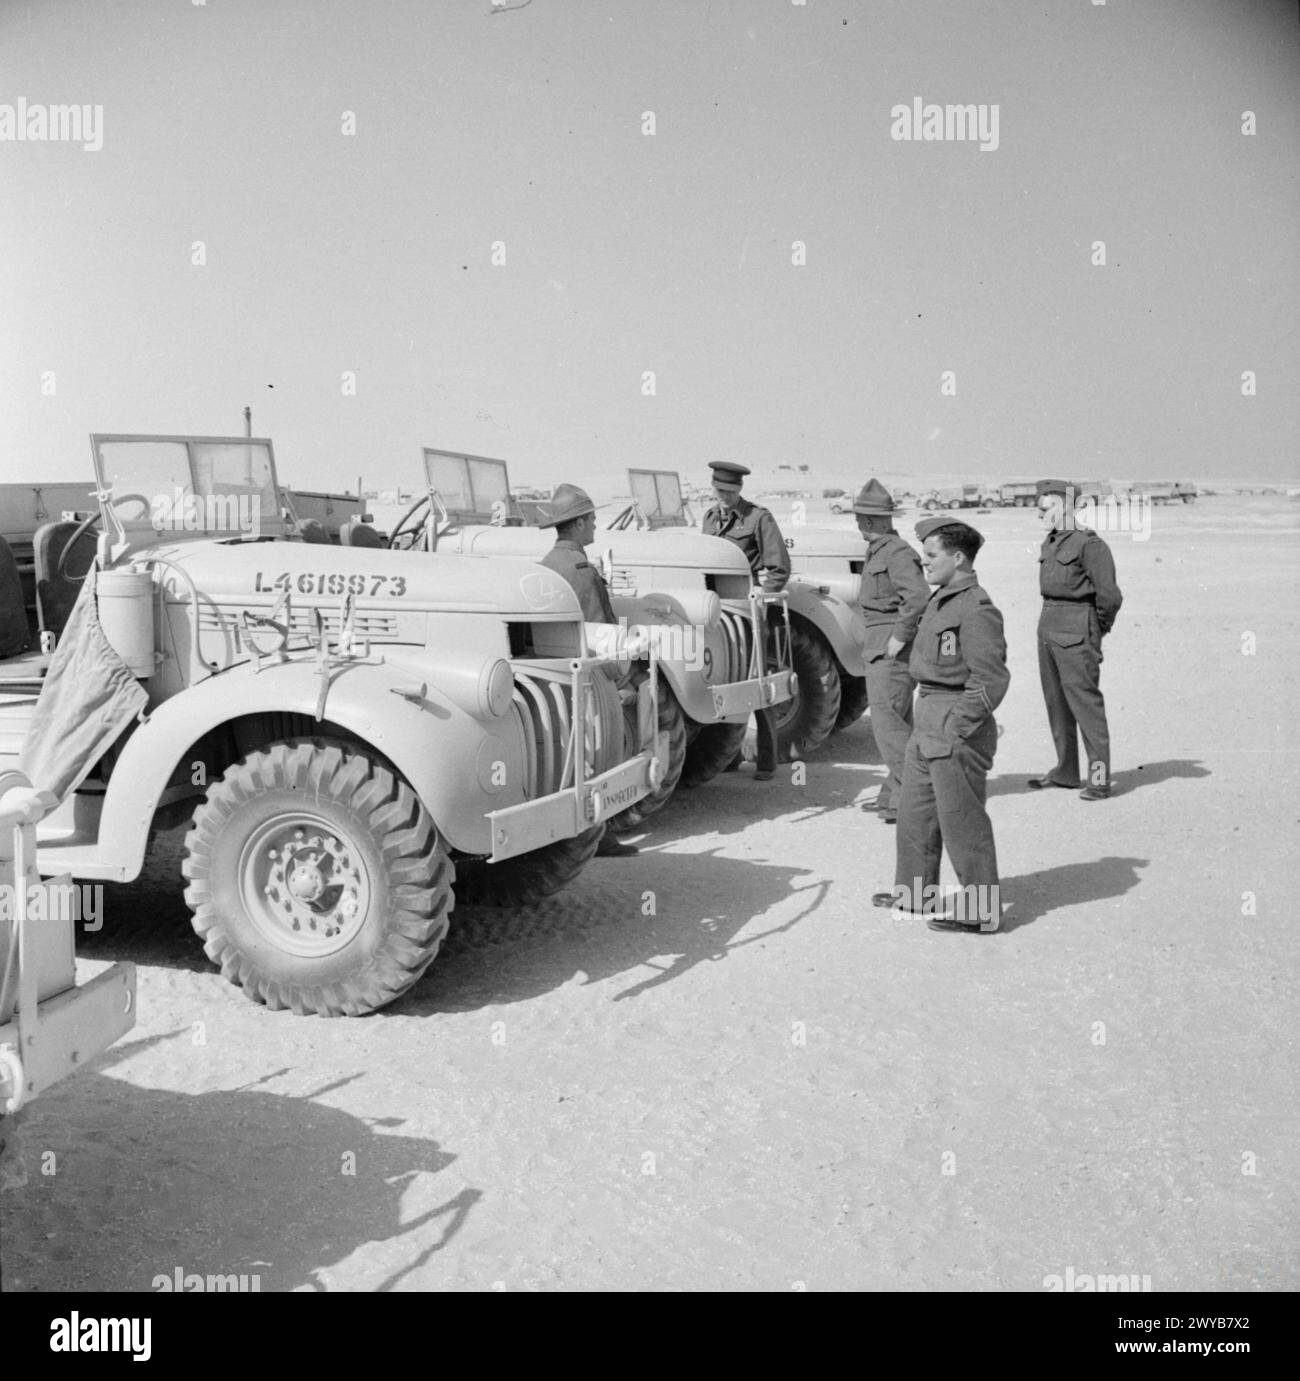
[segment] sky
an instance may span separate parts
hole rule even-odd
[[[909,475],[1185,477],[1299,482],[1300,15],[1293,0],[641,0],[536,0],[496,13],[490,0],[0,0],[0,480],[82,478],[91,431],[240,435],[249,404],[256,434],[273,438],[281,479],[302,488],[417,485],[423,445],[506,458],[516,483],[544,483],[629,466],[666,466],[702,480],[711,459]],[[996,107],[997,139],[901,139],[895,107],[926,103]],[[101,146],[3,137],[19,104],[102,106]]]

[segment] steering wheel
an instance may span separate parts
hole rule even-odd
[[[427,509],[430,501],[427,494],[415,500],[404,513],[392,530],[389,539],[390,549],[398,549],[398,539],[405,533],[409,524],[411,530],[410,535],[414,541],[417,525],[414,520],[421,509]]]
[[[78,577],[69,575],[66,570],[67,561],[74,545],[82,535],[101,519],[101,514],[97,509],[79,523],[63,547],[57,563],[56,571],[59,578],[73,584],[81,584],[85,578],[85,573]],[[109,500],[115,507],[118,503],[133,500],[139,503],[147,515],[151,510],[150,501],[143,495],[136,493],[128,493]]]

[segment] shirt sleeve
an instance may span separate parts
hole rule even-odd
[[[1103,636],[1110,631],[1122,604],[1122,594],[1118,586],[1113,556],[1108,545],[1100,539],[1085,541],[1080,555],[1081,563],[1093,586],[1100,630]]]
[[[892,631],[893,637],[904,643],[910,643],[915,638],[920,618],[929,600],[930,589],[924,578],[919,559],[910,546],[901,546],[892,551],[888,561],[890,579],[903,598]]]
[[[963,655],[968,667],[966,690],[951,713],[949,725],[951,732],[958,738],[966,738],[993,713],[1006,695],[1010,679],[1001,613],[986,597],[971,605],[963,615],[960,634]]]
[[[759,520],[757,531],[759,547],[759,568],[762,586],[766,591],[775,592],[782,590],[789,579],[791,568],[789,554],[778,524],[770,512],[764,511]]]

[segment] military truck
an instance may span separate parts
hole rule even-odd
[[[626,703],[609,671],[619,660],[590,649],[576,598],[566,582],[531,561],[440,556],[421,565],[386,550],[315,545],[292,539],[268,439],[95,434],[91,439],[97,509],[82,521],[46,525],[33,535],[38,577],[59,588],[58,610],[72,608],[73,567],[90,541],[94,604],[103,637],[147,692],[147,704],[39,827],[38,867],[43,874],[126,882],[139,874],[152,831],[185,823],[184,892],[208,955],[252,1000],[301,1013],[361,1015],[391,1002],[417,980],[438,953],[456,897],[519,905],[556,891],[593,856],[609,817],[661,785],[667,753],[658,740],[655,665]],[[0,660],[0,770],[37,741],[41,700],[68,696],[67,676],[42,684],[52,659],[32,649]],[[39,632],[57,640],[65,625],[52,619]]]
[[[56,803],[53,795],[35,789],[21,772],[0,771],[0,1160],[8,1152],[12,1119],[24,1105],[95,1058],[135,1024],[135,965],[117,962],[81,986],[76,984],[74,927],[81,910],[68,877],[42,883],[36,867],[36,826]]]
[[[917,507],[928,510],[949,509],[956,509],[982,506],[986,501],[987,495],[982,486],[976,483],[972,483],[943,488],[931,489],[918,498]]]
[[[1133,497],[1144,496],[1151,504],[1168,504],[1182,501],[1185,504],[1193,503],[1197,496],[1197,487],[1194,483],[1177,481],[1137,481],[1131,486],[1130,493]]]
[[[655,536],[648,532],[623,531],[600,538],[590,553],[605,569],[615,613],[625,627],[652,630],[658,656],[660,731],[670,744],[667,768],[660,788],[622,814],[621,824],[637,825],[663,806],[677,785],[700,786],[725,769],[741,750],[749,715],[760,706],[776,707],[778,716],[796,692],[784,619],[768,638],[769,609],[785,607],[785,598],[753,589],[746,559],[732,543],[690,531]],[[554,541],[554,532],[522,525],[511,493],[506,461],[425,447],[423,461],[427,492],[392,529],[394,546],[496,558],[506,555],[541,560]],[[665,501],[680,508],[680,494]],[[654,515],[662,516],[656,500],[650,501]]]
[[[1006,482],[998,487],[999,506],[1035,507],[1037,503],[1037,487],[1035,481]]]
[[[817,540],[807,528],[794,528],[784,533],[786,547],[790,551],[793,575],[785,590],[794,686],[790,700],[776,707],[777,735],[782,758],[803,758],[816,749],[833,732],[855,721],[866,707],[864,647],[864,630],[857,602],[857,583],[835,578],[842,574],[838,567],[825,578],[807,578],[801,566],[801,555]],[[634,504],[615,523],[649,529],[648,537],[663,528],[681,529],[690,521],[680,500],[681,486],[677,471],[628,470]],[[856,534],[822,534],[837,550],[862,547]],[[654,547],[647,547],[645,560],[654,560]]]

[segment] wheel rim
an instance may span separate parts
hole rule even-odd
[[[280,949],[304,957],[325,957],[347,946],[361,929],[371,902],[371,879],[356,841],[326,818],[302,810],[277,815],[258,826],[242,848],[239,866],[242,898],[247,915],[262,936]]]

